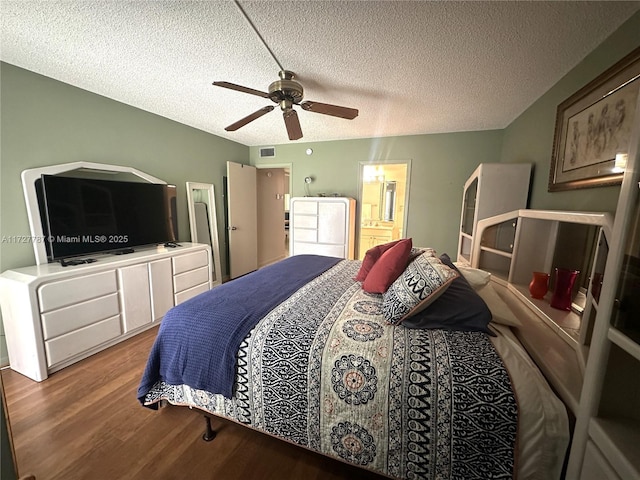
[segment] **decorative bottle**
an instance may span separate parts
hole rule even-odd
[[[572,298],[572,290],[579,271],[565,268],[555,268],[556,275],[554,291],[551,302],[551,307],[567,311],[571,310]]]

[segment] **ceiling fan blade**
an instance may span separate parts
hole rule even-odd
[[[271,111],[276,107],[273,106],[266,106],[234,123],[225,128],[226,131],[234,131],[240,128],[254,120],[262,116]]]
[[[346,119],[353,119],[357,117],[359,113],[357,109],[350,108],[312,101],[305,101],[299,104],[304,110],[317,113],[329,115]]]
[[[242,86],[228,82],[221,81],[213,82],[213,85],[230,89],[259,96],[265,98],[270,98],[268,93],[257,90],[247,87]]]
[[[296,140],[302,138],[303,135],[297,114],[295,110],[291,109],[283,110],[283,116],[287,130],[288,134],[290,140]]]

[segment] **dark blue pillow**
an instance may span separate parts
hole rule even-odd
[[[473,289],[461,273],[438,298],[429,306],[415,315],[402,321],[401,325],[408,328],[423,329],[442,329],[466,331],[479,331],[495,336],[487,327],[492,318],[492,313],[484,301]],[[442,254],[439,259],[446,265],[458,271],[447,254]]]

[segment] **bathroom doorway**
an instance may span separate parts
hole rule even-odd
[[[367,250],[375,246],[405,237],[406,232],[407,210],[410,173],[410,160],[396,161],[370,163],[360,162],[359,194],[360,218],[358,245],[358,258],[363,259]]]

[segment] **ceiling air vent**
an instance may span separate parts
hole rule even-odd
[[[263,147],[259,149],[260,154],[260,158],[272,158],[276,156],[275,153],[275,147]]]

